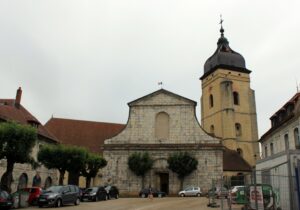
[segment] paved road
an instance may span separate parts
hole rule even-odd
[[[204,197],[199,198],[195,197],[183,197],[185,198],[177,197],[169,197],[165,198],[153,198],[153,200],[146,198],[121,198],[116,200],[112,200],[95,202],[83,202],[78,206],[70,205],[60,208],[60,210],[120,210],[201,210],[222,209],[220,208],[211,208],[207,207],[208,199]],[[40,209],[37,207],[30,207],[25,210],[35,210]],[[236,206],[231,210],[240,210],[241,207]],[[227,206],[224,203],[224,210],[228,210]],[[41,208],[44,209],[49,209],[47,208]],[[220,202],[220,200],[217,201]]]

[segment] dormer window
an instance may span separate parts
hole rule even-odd
[[[35,128],[38,128],[39,124],[39,123],[33,120],[28,120],[28,122],[27,120],[28,124]]]

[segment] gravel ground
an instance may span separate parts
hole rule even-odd
[[[103,201],[95,202],[82,202],[79,206],[69,205],[60,208],[60,210],[120,210],[200,210],[219,209],[222,207],[216,208],[207,207],[208,199],[204,197],[199,198],[197,197],[167,197],[165,198],[153,198],[152,200],[147,198],[122,198],[114,200]],[[240,210],[241,206],[234,205],[231,210]],[[25,209],[27,210],[40,209],[37,207],[30,207]],[[227,204],[224,200],[224,206],[223,210],[228,210]],[[220,200],[217,200],[217,202],[220,206]],[[47,208],[41,208],[44,209],[49,209]]]

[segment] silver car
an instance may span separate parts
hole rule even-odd
[[[182,197],[189,196],[195,196],[200,197],[202,195],[201,188],[199,187],[187,187],[187,188],[179,192],[178,195]]]

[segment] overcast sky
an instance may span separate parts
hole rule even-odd
[[[162,81],[165,89],[193,100],[197,102],[197,116],[200,120],[201,77],[206,59],[214,53],[219,35],[219,15],[223,15],[225,34],[232,49],[242,54],[246,61],[246,67],[251,70],[251,86],[255,91],[259,133],[259,137],[270,128],[269,117],[296,93],[296,81],[300,82],[300,1],[253,0],[249,1],[243,0],[227,1],[213,0],[99,0],[92,1],[59,0],[28,1],[0,0],[0,98],[14,98],[18,87],[23,88],[22,104],[44,124],[51,116],[65,118],[118,123],[126,123],[128,118],[128,108],[127,103],[159,89],[158,82]]]

